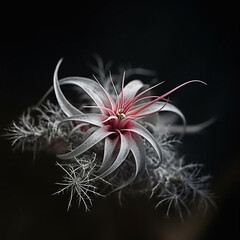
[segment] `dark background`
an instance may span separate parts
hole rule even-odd
[[[163,209],[154,210],[154,204],[146,198],[130,197],[124,201],[123,207],[120,207],[115,196],[104,199],[96,199],[90,213],[85,213],[82,207],[78,208],[76,203],[67,213],[67,196],[51,196],[58,189],[54,183],[62,177],[55,165],[56,157],[40,152],[34,162],[32,153],[12,152],[10,143],[1,137],[0,211],[0,239],[149,239],[231,239],[239,237],[239,120],[238,116],[239,104],[238,99],[239,73],[238,69],[239,21],[237,7],[230,1],[225,2],[197,1],[133,1],[125,2],[97,1],[72,5],[66,1],[54,7],[36,3],[32,6],[14,5],[1,7],[0,38],[0,86],[1,132],[29,106],[36,104],[52,83],[53,72],[58,59],[65,57],[60,70],[60,76],[90,76],[90,71],[86,63],[93,62],[93,54],[98,53],[104,61],[113,60],[116,66],[121,65],[146,68],[157,71],[159,80],[166,80],[161,91],[165,91],[187,80],[200,79],[208,83],[207,87],[196,85],[187,86],[171,96],[172,101],[184,112],[190,124],[201,122],[216,116],[218,121],[198,136],[185,136],[183,152],[188,160],[205,163],[205,172],[212,175],[212,187],[216,197],[217,210],[210,210],[206,216],[193,212],[192,217],[183,223],[177,218],[165,219]]]

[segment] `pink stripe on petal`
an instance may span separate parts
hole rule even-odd
[[[100,86],[106,95],[111,105],[111,109],[114,110],[116,107],[116,105],[109,93],[105,90],[103,86],[99,83]]]
[[[144,105],[140,108],[131,112],[131,114],[136,114],[142,111],[158,101],[162,100],[162,99],[178,89],[184,86],[185,85],[190,84],[188,83],[199,82],[205,84],[207,84],[202,81],[198,80],[193,80],[186,82],[173,89],[166,93],[161,96],[160,96],[154,100]]]
[[[141,98],[135,101],[134,104],[139,103],[137,102],[143,101],[149,99],[155,98],[155,99],[159,97],[160,96],[148,96]],[[165,98],[161,98],[163,99],[162,100],[167,101],[169,100]]]
[[[205,85],[208,85],[206,83],[200,80],[191,80],[189,81],[188,81],[178,86],[166,93],[159,97],[159,100],[167,96],[178,89],[188,84],[193,83],[201,83]],[[156,101],[155,99],[154,101]]]
[[[160,111],[166,106],[167,102],[157,102],[153,104],[144,109],[142,109],[142,106],[145,106],[145,104],[141,104],[140,107],[137,108],[132,111],[128,112],[128,116],[132,116],[135,119],[147,116],[155,113]]]
[[[127,102],[133,98],[136,94],[144,85],[141,81],[137,80],[134,80],[130,82],[123,88],[124,94],[124,101]]]
[[[118,120],[118,117],[116,116],[111,116],[107,117],[104,121],[101,122],[104,123],[110,120],[115,119],[113,120]]]
[[[147,89],[140,93],[136,96],[126,105],[124,110],[127,111],[134,105],[136,100],[141,96],[148,92],[154,88],[162,84],[163,83],[165,82],[163,81]]]

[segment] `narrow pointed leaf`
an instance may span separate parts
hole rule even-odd
[[[135,134],[135,135],[136,136],[132,137],[131,148],[130,150],[132,151],[135,161],[136,165],[136,170],[135,177],[137,177],[137,175],[141,175],[145,170],[146,163],[146,159],[145,146],[144,146],[141,138]]]
[[[99,173],[103,173],[107,168],[109,166],[112,164],[114,159],[112,158],[115,156],[113,156],[115,148],[116,145],[119,139],[119,137],[118,136],[113,139],[108,138],[105,138],[104,153],[103,160],[101,165],[97,172]]]
[[[83,89],[93,100],[98,106],[104,106],[111,109],[112,106],[108,96],[106,94],[101,85],[94,81],[90,79],[82,77],[67,77],[69,78],[64,78],[59,81],[61,85],[62,84],[72,84],[77,86]]]
[[[102,128],[98,128],[95,132],[90,135],[82,144],[75,149],[68,153],[64,154],[62,154],[58,155],[59,158],[64,159],[70,159],[75,157],[78,156],[86,151],[95,145],[103,139],[113,133],[111,132],[109,132]]]
[[[162,159],[162,155],[161,150],[159,145],[152,134],[145,128],[143,126],[136,122],[134,122],[134,124],[132,128],[128,129],[125,130],[127,131],[134,132],[140,135],[148,141],[152,146],[155,150],[159,158],[159,166],[161,163]]]
[[[61,121],[59,124],[60,125],[65,122],[70,121],[76,121],[88,123],[94,125],[101,127],[102,125],[102,120],[103,116],[100,114],[80,114],[82,115],[72,116],[67,118]]]
[[[78,115],[82,114],[82,112],[76,108],[67,100],[63,94],[59,85],[58,76],[57,77],[58,71],[58,70],[62,61],[62,58],[58,63],[55,70],[54,75],[54,89],[57,100],[61,108],[65,114],[69,117],[73,115]]]
[[[177,114],[182,120],[184,125],[186,125],[186,120],[183,114],[178,108],[173,105],[169,103],[163,102],[155,102],[155,103],[149,106],[145,109],[140,112],[139,112],[137,116],[143,116],[151,115],[157,112],[162,111],[160,112],[164,111],[171,112]],[[141,104],[140,107],[143,107],[141,106],[145,104]],[[131,112],[128,113],[131,114]]]
[[[142,139],[135,134],[134,134],[135,136],[131,138],[131,147],[130,149],[133,154],[135,163],[135,171],[130,178],[126,181],[120,186],[118,188],[114,189],[114,192],[119,190],[127,186],[133,182],[136,178],[136,177],[142,175],[145,170],[146,162],[145,148],[142,142]]]
[[[124,161],[127,157],[129,153],[130,149],[129,142],[130,135],[129,133],[125,133],[123,134],[120,132],[119,131],[120,139],[121,143],[119,152],[115,160],[111,166],[104,172],[99,176],[99,178],[103,178],[107,176],[116,170]]]
[[[215,118],[213,118],[209,119],[209,120],[199,124],[194,125],[190,125],[186,126],[185,130],[185,134],[193,134],[199,132],[203,130],[212,124],[215,120]],[[182,131],[182,126],[174,125],[168,127],[168,130],[173,133],[181,133]]]
[[[144,85],[141,81],[137,80],[134,80],[130,82],[123,88],[124,96],[124,100],[132,99],[136,94]]]

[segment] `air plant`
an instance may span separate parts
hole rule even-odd
[[[170,94],[188,84],[194,83],[207,84],[199,80],[193,80],[186,82],[159,96],[151,94],[163,81],[151,87],[146,86],[141,80],[133,80],[125,83],[130,74],[127,70],[121,74],[121,81],[114,83],[120,77],[106,73],[102,62],[98,57],[97,61],[98,65],[96,69],[98,76],[93,79],[82,77],[69,77],[58,80],[58,71],[62,60],[59,61],[55,70],[53,80],[53,86],[45,95],[38,105],[30,109],[15,123],[6,131],[14,146],[35,151],[44,149],[56,153],[59,160],[57,164],[66,175],[60,185],[64,187],[58,191],[58,193],[70,191],[69,209],[74,195],[78,196],[79,205],[82,201],[87,211],[92,203],[91,197],[94,195],[103,196],[113,192],[118,192],[119,196],[124,193],[136,193],[147,194],[158,199],[156,207],[168,201],[168,216],[171,206],[175,206],[182,218],[182,208],[189,212],[189,204],[198,199],[200,205],[206,205],[212,202],[210,195],[206,187],[208,178],[199,175],[200,164],[186,164],[176,151],[176,144],[180,143],[182,135],[188,132],[197,132],[209,125],[213,120],[194,126],[187,126],[183,113],[168,100]],[[68,100],[61,90],[66,85],[72,85],[81,90],[82,100],[75,105]],[[52,91],[54,91],[57,103],[44,102]],[[151,75],[151,71],[140,69],[133,69],[129,72]],[[173,114],[182,120],[182,126],[174,125]]]

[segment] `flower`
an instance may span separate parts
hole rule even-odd
[[[183,213],[189,214],[189,205],[196,204],[206,210],[209,203],[214,206],[212,199],[212,194],[208,187],[209,176],[201,176],[199,172],[203,165],[196,163],[187,163],[178,153],[176,147],[184,133],[197,133],[210,125],[215,119],[211,119],[198,125],[187,126],[183,113],[175,106],[169,102],[168,95],[185,85],[194,82],[206,84],[199,80],[188,81],[159,96],[151,94],[152,90],[163,82],[147,88],[140,80],[132,80],[125,85],[124,83],[131,75],[138,75],[153,76],[153,72],[145,69],[128,69],[122,74],[113,75],[114,83],[110,71],[108,77],[109,64],[105,67],[100,57],[96,57],[98,66],[93,68],[98,78],[92,79],[80,77],[69,77],[58,80],[58,70],[62,61],[59,61],[54,73],[53,85],[36,106],[30,108],[15,122],[8,128],[5,136],[9,138],[15,147],[33,151],[35,157],[35,152],[41,150],[56,154],[59,158],[57,165],[65,174],[61,182],[57,183],[63,187],[55,193],[70,193],[68,208],[71,206],[74,195],[79,204],[83,204],[87,211],[92,204],[92,196],[103,196],[117,190],[120,204],[123,194],[146,194],[157,199],[156,207],[167,204],[167,216],[173,207],[178,211],[181,219],[183,219]],[[80,92],[77,105],[73,105],[65,96],[60,88],[65,85],[73,85]],[[49,101],[43,102],[54,89],[58,104]],[[175,125],[176,116],[182,120],[182,125]]]
[[[144,125],[146,117],[153,115],[161,111],[165,111],[174,113],[181,117],[183,121],[183,131],[186,122],[184,116],[180,110],[168,102],[166,98],[173,92],[185,85],[191,83],[196,82],[206,84],[199,80],[192,80],[182,84],[160,96],[152,96],[147,94],[153,89],[163,83],[161,83],[139,92],[144,86],[142,82],[138,80],[133,80],[124,86],[125,75],[123,75],[121,90],[118,94],[111,78],[116,100],[107,92],[99,82],[88,78],[78,77],[69,77],[58,80],[58,70],[62,60],[60,60],[57,65],[54,74],[53,88],[59,105],[67,117],[58,124],[58,129],[63,123],[75,121],[76,126],[73,131],[77,131],[83,124],[87,124],[90,134],[85,140],[75,148],[66,153],[57,155],[61,159],[73,159],[77,157],[93,147],[104,139],[104,152],[102,161],[97,173],[96,179],[106,177],[115,171],[127,158],[131,152],[135,163],[135,171],[130,178],[121,185],[117,190],[126,186],[133,182],[136,178],[144,172],[146,168],[146,154],[142,139],[148,140],[147,141],[155,151],[157,155],[157,159],[153,167],[157,168],[161,164],[162,158],[162,154],[160,146],[155,138],[147,129]],[[74,85],[84,90],[95,103],[97,105],[85,106],[85,108],[98,109],[101,113],[84,113],[70,103],[66,98],[62,92],[60,85],[67,85],[69,84]]]

